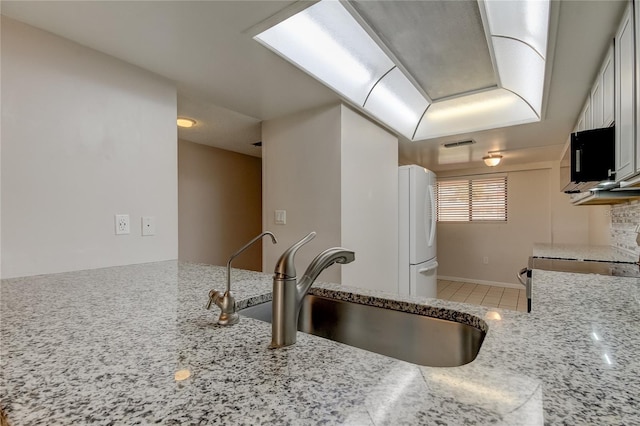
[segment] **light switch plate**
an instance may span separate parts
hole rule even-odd
[[[275,224],[278,225],[285,225],[286,223],[286,210],[275,210]]]

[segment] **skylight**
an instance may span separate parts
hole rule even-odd
[[[549,12],[549,0],[502,1],[488,0],[481,3],[484,10],[483,22],[490,39],[499,83],[498,87],[457,97],[434,100],[429,99],[424,88],[414,85],[420,78],[408,75],[396,58],[386,53],[389,49],[378,44],[378,37],[372,38],[369,31],[377,32],[375,28],[362,28],[363,17],[354,18],[355,10],[335,0],[322,0],[255,36],[258,41],[334,90],[348,101],[407,139],[414,141],[449,135],[539,121],[541,117]]]

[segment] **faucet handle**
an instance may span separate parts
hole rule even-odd
[[[316,237],[316,232],[313,231],[287,249],[280,257],[276,264],[274,273],[276,278],[281,279],[289,279],[296,278],[296,271],[294,261],[294,257],[298,249]]]
[[[220,299],[222,295],[222,293],[218,292],[220,291],[212,290],[209,293],[209,299],[207,304],[205,308],[208,310],[210,309],[212,304],[218,299]]]

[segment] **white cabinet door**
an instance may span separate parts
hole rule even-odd
[[[581,112],[577,126],[577,131],[588,130],[592,128],[591,125],[592,119],[591,121],[590,98],[589,96]]]
[[[576,132],[585,130],[584,115],[582,112],[580,116],[575,130]]]
[[[635,133],[633,134],[635,150],[636,150],[635,164],[636,172],[640,172],[640,101],[640,20],[640,0],[634,0],[633,7],[635,10],[630,19],[635,22],[635,45],[634,54],[635,52],[634,63],[635,67],[634,71],[635,79],[634,81],[635,85],[635,94],[633,105],[635,109],[634,113],[635,119],[633,126]]]
[[[614,81],[613,44],[608,51],[591,91],[591,118],[592,116],[591,128],[595,129],[599,128],[608,127],[614,122],[615,101],[614,88]]]
[[[635,101],[634,82],[634,28],[632,12],[632,4],[630,3],[626,10],[615,38],[615,86],[616,106],[615,111],[616,133],[615,147],[616,177],[618,181],[632,175],[636,170],[635,165],[636,159],[634,125],[635,120],[634,105]]]
[[[591,128],[595,129],[604,127],[603,104],[603,94],[602,75],[600,74],[596,80],[591,92],[591,111],[592,123]]]
[[[589,130],[594,128],[592,123],[591,108],[591,102],[590,97],[588,97],[584,107],[583,114],[584,128],[585,130]]]
[[[608,127],[614,122],[615,116],[614,112],[615,110],[614,77],[613,44],[609,50],[602,67],[600,76],[601,78],[601,82],[603,102],[603,114],[602,127]]]

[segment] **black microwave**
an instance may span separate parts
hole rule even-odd
[[[571,134],[571,143],[561,162],[561,179],[562,191],[566,193],[573,193],[587,191],[606,181],[615,181],[615,126],[577,132]]]

